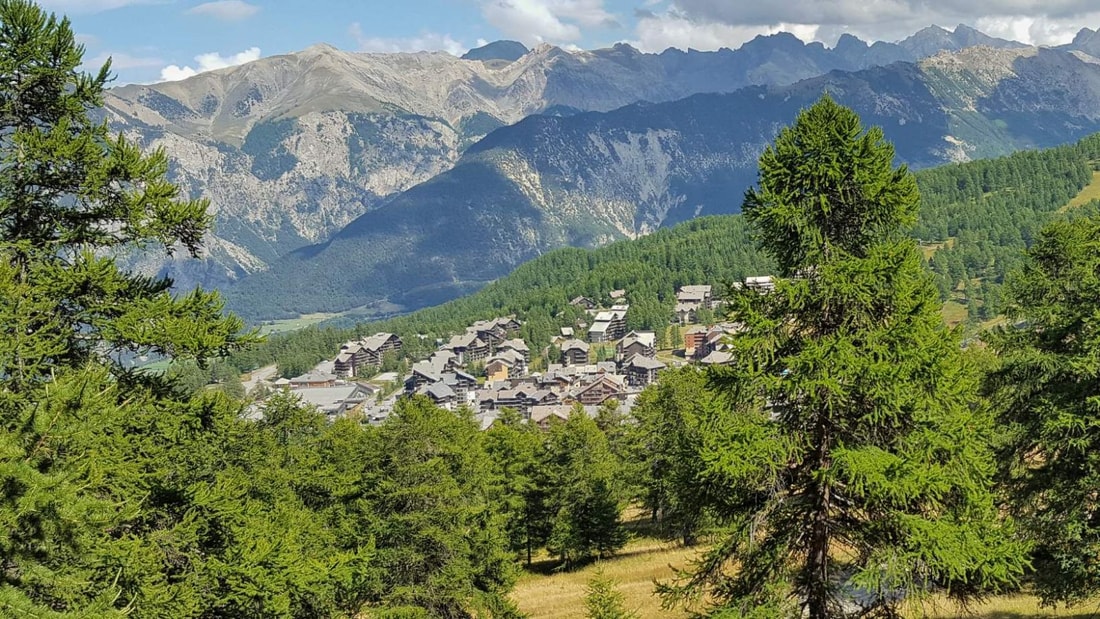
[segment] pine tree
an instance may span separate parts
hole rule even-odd
[[[0,0],[0,250],[0,514],[0,616],[112,616],[128,608],[129,616],[184,616],[203,604],[195,563],[217,555],[218,549],[199,533],[199,523],[228,527],[237,515],[197,506],[216,495],[223,502],[227,494],[186,492],[187,482],[199,483],[194,470],[172,477],[177,456],[200,444],[211,457],[211,445],[223,447],[234,431],[240,409],[217,396],[190,401],[168,380],[124,368],[125,355],[155,354],[204,362],[249,340],[238,318],[223,315],[218,294],[196,290],[178,297],[170,293],[172,281],[129,274],[111,256],[134,249],[197,252],[210,222],[206,201],[180,200],[178,189],[166,180],[167,160],[162,151],[147,155],[88,114],[102,105],[102,91],[109,78],[109,63],[92,76],[80,72],[83,52],[67,19],[59,19],[24,0]]]
[[[745,290],[730,298],[729,317],[744,324],[745,332],[733,339],[733,363],[715,377],[726,407],[701,424],[704,473],[724,488],[715,510],[727,525],[720,540],[681,587],[664,588],[670,599],[707,589],[725,616],[771,617],[800,610],[812,619],[835,617],[860,607],[877,616],[894,617],[900,600],[938,586],[963,601],[985,590],[1013,582],[1024,566],[1020,547],[1002,533],[990,488],[989,414],[974,405],[976,376],[960,350],[957,335],[943,326],[935,287],[915,246],[902,232],[915,221],[919,197],[913,177],[904,167],[893,167],[894,150],[877,127],[864,131],[857,116],[826,96],[799,116],[760,157],[759,188],[747,191],[743,209],[765,248],[777,261],[780,279],[770,295]]]
[[[618,478],[619,464],[611,450],[607,438],[580,406],[574,408],[567,422],[553,425],[541,458],[545,478],[539,484],[546,490],[548,511],[552,520],[547,547],[569,567],[597,558],[609,556],[624,546],[627,538],[620,519],[621,482]]]
[[[594,576],[587,582],[585,599],[586,619],[634,619],[638,614],[627,610],[625,604],[625,596],[615,588],[617,584],[615,580],[604,575],[603,570],[598,570]]]
[[[1035,542],[1034,575],[1039,593],[1046,602],[1080,603],[1100,593],[1100,507],[1095,490],[1100,486],[1100,416],[1096,415],[1100,394],[1100,325],[1096,322],[1100,306],[1100,216],[1054,223],[1043,230],[1023,270],[1008,281],[1008,313],[1022,325],[985,337],[1002,357],[1002,365],[990,374],[987,384],[1005,431],[1000,459],[1005,499],[1021,521],[1029,539]]]

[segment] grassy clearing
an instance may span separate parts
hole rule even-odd
[[[1068,203],[1059,209],[1058,213],[1063,213],[1086,204],[1094,200],[1100,200],[1100,171],[1094,171],[1091,182],[1076,196]]]
[[[673,576],[673,567],[685,568],[702,547],[691,549],[647,538],[633,540],[618,556],[573,572],[540,573],[537,562],[534,571],[525,572],[512,595],[522,611],[532,619],[576,618],[585,616],[584,598],[586,585],[599,568],[606,576],[618,581],[617,589],[625,595],[627,608],[637,611],[640,619],[664,617],[674,618],[687,617],[687,613],[661,610],[659,598],[654,595],[654,580],[667,580]]]
[[[945,322],[948,326],[953,327],[966,321],[968,314],[967,306],[956,301],[950,300],[943,304],[942,310],[942,314]]]
[[[654,593],[654,581],[671,579],[674,568],[685,568],[705,547],[687,548],[647,538],[633,540],[618,556],[574,572],[544,573],[539,563],[521,577],[512,595],[522,612],[532,619],[563,619],[585,617],[584,595],[588,581],[601,569],[605,576],[618,581],[617,589],[624,594],[627,608],[637,612],[639,619],[686,618],[690,614],[679,610],[662,610],[659,599]],[[947,619],[951,618],[990,619],[1100,619],[1100,602],[1092,602],[1071,608],[1041,608],[1037,597],[1021,594],[997,596],[969,609],[960,609],[944,599],[932,599],[921,608],[908,610],[904,615],[913,619]]]
[[[260,331],[263,335],[293,331],[304,328],[341,315],[337,313],[316,313],[302,315],[297,318],[267,321],[260,325]]]
[[[1063,608],[1040,608],[1038,599],[1029,595],[1006,595],[990,599],[987,603],[971,608],[969,612],[961,610],[946,602],[932,603],[922,612],[910,612],[907,616],[924,619],[945,619],[959,617],[971,619],[1073,619],[1100,618],[1100,607],[1096,602],[1080,605],[1069,609]]]

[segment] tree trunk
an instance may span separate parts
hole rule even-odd
[[[831,505],[831,493],[827,481],[821,480],[814,483],[811,531],[806,569],[807,605],[810,619],[828,619],[829,588],[828,557],[830,537],[829,524],[829,513]],[[830,462],[830,435],[827,416],[822,415],[817,432],[817,443],[814,466],[814,473],[822,474],[828,469]]]

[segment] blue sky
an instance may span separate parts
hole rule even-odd
[[[933,22],[949,28],[964,22],[993,35],[1036,44],[1066,43],[1081,27],[1100,28],[1100,4],[1093,0],[983,0],[784,0],[773,2],[750,0],[378,0],[39,0],[45,8],[69,15],[86,48],[89,65],[112,56],[119,83],[181,79],[196,72],[303,49],[321,41],[349,51],[402,51],[441,50],[457,54],[487,41],[504,38],[520,40],[530,47],[541,42],[590,49],[626,41],[647,52],[673,47],[703,49],[734,48],[758,34],[789,30],[804,40],[819,40],[830,46],[843,31],[868,40],[898,40]]]

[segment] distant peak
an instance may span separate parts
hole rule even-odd
[[[511,62],[517,60],[529,51],[527,47],[518,41],[506,40],[498,40],[470,50],[464,54],[461,58],[465,60],[476,60],[480,61],[501,60]]]
[[[1075,36],[1071,44],[1072,45],[1081,45],[1087,43],[1097,34],[1097,32],[1086,27],[1080,30]]]
[[[636,54],[640,51],[628,43],[624,42],[618,42],[613,45],[611,49],[624,53],[631,53]]]
[[[303,53],[316,55],[336,53],[342,51],[332,45],[327,43],[317,43],[303,50]]]

